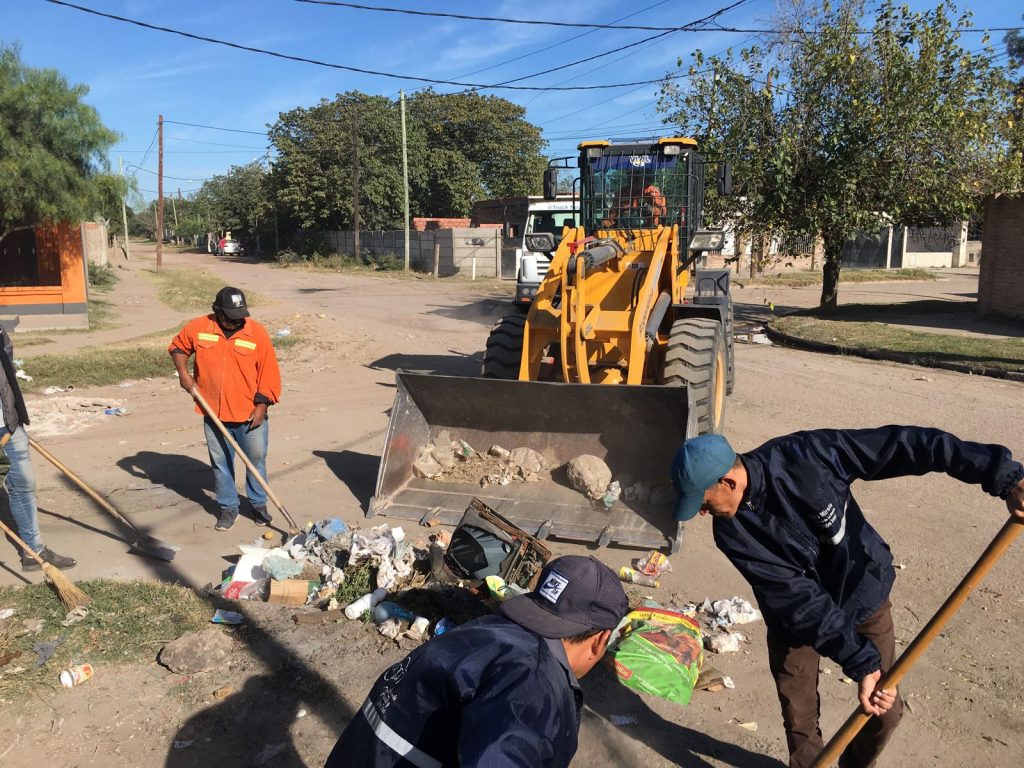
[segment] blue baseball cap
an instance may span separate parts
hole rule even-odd
[[[677,451],[673,460],[671,472],[673,485],[676,492],[676,499],[673,509],[673,519],[677,521],[686,521],[692,519],[699,511],[703,503],[705,492],[731,469],[736,459],[736,454],[724,436],[718,434],[705,434],[685,441]]]

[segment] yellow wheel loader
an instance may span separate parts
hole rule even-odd
[[[579,145],[579,220],[564,228],[560,239],[546,232],[526,233],[528,249],[551,254],[550,266],[526,315],[512,313],[497,322],[486,343],[482,379],[401,373],[374,496],[367,512],[429,522],[456,523],[475,496],[524,530],[537,536],[676,551],[681,542],[682,527],[672,520],[669,469],[674,452],[687,436],[723,429],[726,397],[734,382],[732,312],[727,270],[695,270],[694,291],[688,292],[693,264],[703,252],[722,249],[724,233],[700,230],[705,164],[692,138],[665,138],[648,140],[586,142]],[[457,481],[416,475],[417,456],[438,437],[462,441],[483,454],[491,448],[532,448],[545,458],[540,482],[477,482],[461,473]],[[605,461],[619,485],[597,500],[585,497],[568,482],[565,463],[584,453]],[[544,176],[545,198],[556,195],[559,168],[553,160]],[[728,194],[728,168],[719,168],[719,191]]]

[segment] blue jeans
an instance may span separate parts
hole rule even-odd
[[[204,430],[212,468],[214,475],[216,499],[222,510],[239,510],[239,498],[236,487],[234,463],[235,453],[218,428],[208,419],[204,419]],[[266,460],[269,437],[269,417],[257,428],[250,430],[250,422],[235,423],[229,422],[225,423],[226,428],[262,476],[266,479]],[[247,469],[246,474],[246,491],[249,502],[255,506],[266,506],[267,494]]]
[[[27,432],[23,426],[19,426],[11,435],[10,440],[3,449],[10,461],[10,468],[5,482],[11,514],[18,530],[19,537],[37,553],[44,547],[38,528],[36,493],[36,481],[30,458],[30,449]]]

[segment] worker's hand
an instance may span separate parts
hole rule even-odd
[[[1019,519],[1024,520],[1024,479],[1022,479],[1011,491],[1007,497],[1006,502],[1007,508],[1011,515]]]
[[[863,711],[868,715],[879,716],[891,709],[896,699],[896,691],[880,689],[876,687],[881,678],[882,674],[880,670],[865,676],[859,683],[859,693],[858,697]]]
[[[263,424],[267,416],[268,408],[266,404],[261,403],[255,405],[250,417],[250,430],[256,429]]]
[[[182,389],[191,395],[193,395],[196,388],[196,384],[194,378],[186,372],[179,373],[179,382]]]

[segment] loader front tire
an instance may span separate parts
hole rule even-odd
[[[483,360],[482,373],[485,378],[492,378],[512,380],[518,379],[522,355],[526,317],[520,314],[504,316],[493,326],[487,341]]]
[[[727,364],[725,334],[720,321],[707,318],[683,318],[675,321],[672,326],[666,351],[663,379],[665,386],[689,386],[692,390],[697,423],[698,434],[722,432],[725,421],[725,399],[727,383]]]

